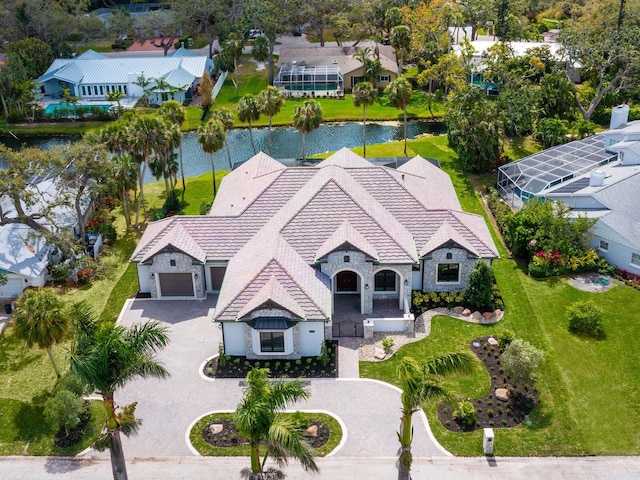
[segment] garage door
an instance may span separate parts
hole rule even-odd
[[[19,296],[22,292],[23,288],[26,284],[22,278],[9,278],[7,284],[0,286],[0,298],[10,298],[15,296]]]
[[[160,296],[164,297],[171,296],[178,296],[183,297],[190,296],[194,296],[192,273],[159,273],[160,291]]]

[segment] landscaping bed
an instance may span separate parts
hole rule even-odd
[[[470,344],[471,351],[480,359],[487,369],[491,379],[489,394],[480,399],[467,399],[475,407],[475,425],[463,425],[453,418],[454,407],[444,402],[438,406],[438,417],[447,430],[460,432],[465,431],[471,431],[483,428],[506,428],[518,425],[524,421],[539,401],[538,392],[530,386],[524,385],[514,385],[509,383],[510,378],[505,376],[501,364],[501,352],[498,345],[491,345],[488,340],[494,337],[487,336],[475,339]],[[499,400],[496,396],[496,389],[508,389],[509,397],[507,401]]]
[[[320,356],[308,357],[302,357],[296,360],[251,360],[243,356],[237,356],[225,355],[216,357],[207,362],[204,367],[203,373],[210,378],[245,378],[248,372],[254,368],[269,368],[271,378],[283,377],[294,378],[306,377],[313,378],[336,378],[338,364],[337,341],[326,341],[326,353]]]
[[[71,447],[79,443],[83,437],[91,418],[91,402],[86,401],[83,409],[79,416],[79,422],[77,426],[66,431],[64,429],[60,429],[55,435],[53,440],[55,447],[66,448]]]

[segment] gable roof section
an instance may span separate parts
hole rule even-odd
[[[238,318],[243,318],[247,316],[253,311],[259,308],[269,301],[273,302],[283,309],[288,311],[297,317],[302,319],[306,316],[304,310],[298,302],[292,297],[276,279],[275,275],[272,275],[265,285],[257,293],[238,313]]]
[[[480,256],[476,250],[457,230],[453,228],[446,222],[444,222],[421,249],[419,253],[420,257],[424,257],[448,242],[452,241],[469,252],[474,254],[476,256]]]
[[[361,251],[372,259],[378,260],[378,252],[367,240],[348,220],[345,220],[317,251],[315,261],[322,259],[334,251],[347,244],[353,247],[353,249]]]
[[[344,168],[369,168],[373,165],[362,157],[354,153],[346,147],[344,147],[339,150],[318,164],[317,168],[321,168],[329,166],[336,166]]]
[[[157,242],[147,250],[141,260],[142,263],[148,263],[154,256],[167,250],[175,250],[185,254],[200,262],[204,262],[207,256],[205,252],[184,227],[179,222],[174,222],[171,226]]]
[[[281,297],[274,303],[287,302],[290,306],[295,302],[298,306],[295,310],[304,312],[301,318],[310,319],[330,319],[331,307],[331,293],[328,278],[312,267],[279,235],[267,226],[257,234],[230,260],[217,304],[214,320],[240,320],[240,312],[248,312],[247,304],[260,294],[264,299],[267,292],[273,295],[278,293],[267,289],[260,293],[264,286],[274,277],[290,295],[294,302]],[[263,238],[269,238],[270,242],[265,242]]]

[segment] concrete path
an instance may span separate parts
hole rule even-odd
[[[358,351],[359,347],[360,339],[351,337],[340,337],[338,341],[338,377],[343,379],[352,378],[359,378],[359,355]]]
[[[218,325],[211,323],[212,309],[215,304],[215,296],[202,301],[131,300],[127,302],[118,322],[127,325],[151,319],[163,322],[168,326],[171,343],[159,356],[171,374],[167,380],[145,379],[135,380],[116,393],[116,401],[121,405],[138,401],[136,413],[143,421],[138,436],[123,439],[126,458],[147,458],[159,456],[175,456],[194,455],[184,438],[194,420],[211,411],[234,411],[241,398],[242,390],[238,380],[208,379],[200,374],[205,361],[217,353],[221,335]],[[292,407],[304,410],[320,410],[332,413],[342,421],[346,429],[344,445],[336,452],[336,456],[392,457],[396,455],[398,446],[396,434],[399,424],[400,392],[396,388],[381,382],[357,379],[358,365],[357,351],[349,350],[339,370],[349,378],[314,380],[310,382],[311,399]],[[427,424],[415,415],[414,454],[421,456],[438,456],[446,454],[429,434]],[[97,454],[106,458],[109,453]]]
[[[640,457],[523,458],[463,458],[436,457],[432,458],[415,458],[412,470],[412,479],[463,480],[637,480],[640,476]],[[220,480],[240,479],[239,470],[248,466],[246,458],[240,457],[157,457],[153,459],[128,461],[127,466],[130,479],[159,480]],[[90,480],[111,478],[111,466],[107,459],[78,459],[35,457],[0,457],[0,479],[5,480],[50,480],[63,478],[67,480]],[[292,463],[284,469],[288,480],[307,480],[311,479],[334,480],[392,480],[398,478],[395,458],[330,457],[317,460],[321,471],[318,475],[311,475],[302,471],[298,464]]]

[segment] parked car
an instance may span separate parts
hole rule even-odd
[[[260,36],[264,36],[264,32],[262,30],[258,29],[250,29],[247,34],[247,38],[252,39],[254,39]]]

